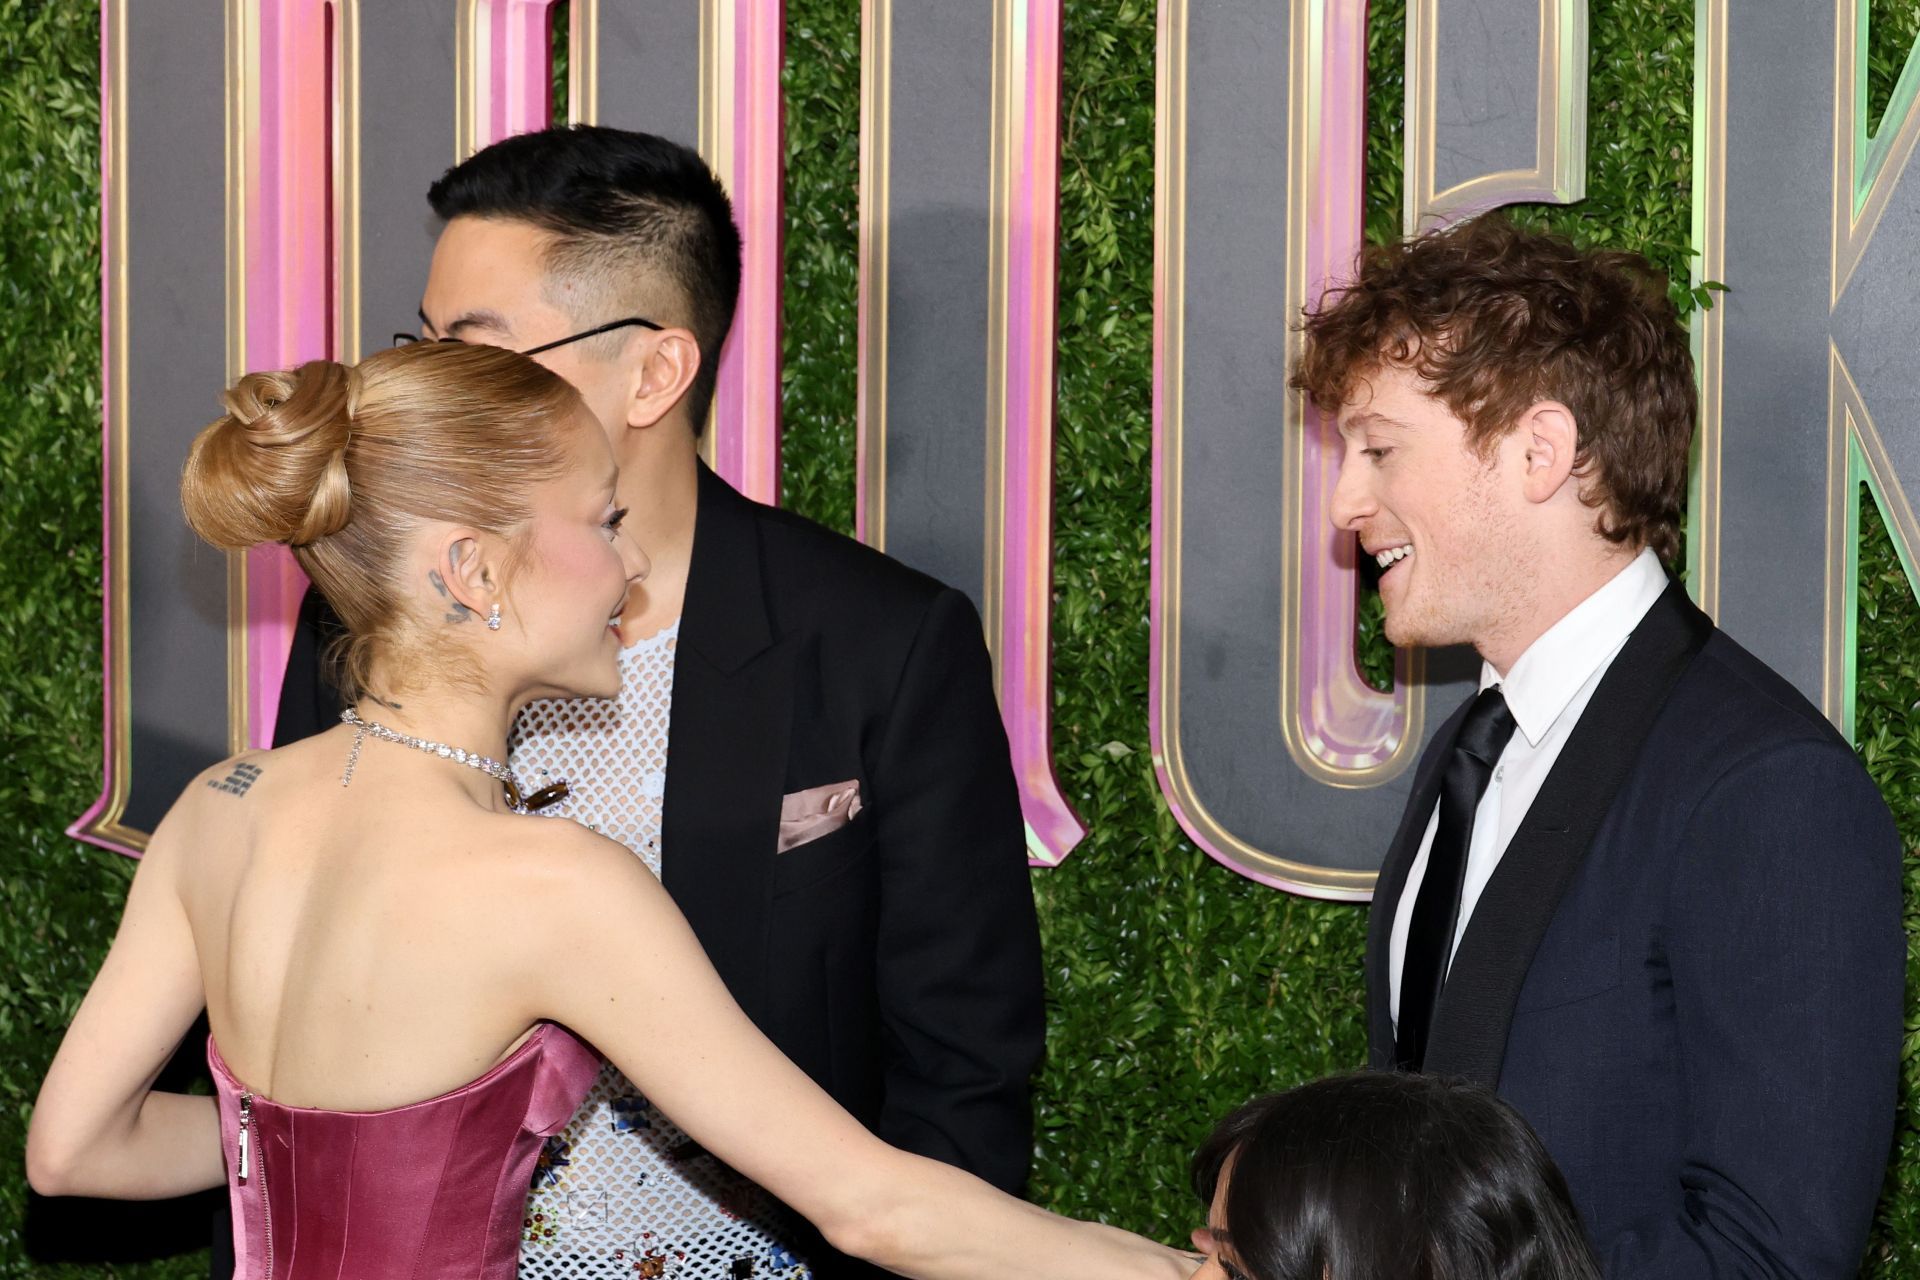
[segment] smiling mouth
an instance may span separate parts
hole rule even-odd
[[[1388,570],[1401,561],[1410,557],[1414,551],[1410,543],[1400,546],[1383,549],[1373,554],[1376,562],[1382,571]]]

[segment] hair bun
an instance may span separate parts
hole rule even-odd
[[[289,372],[249,373],[221,397],[228,413],[199,433],[191,449],[183,475],[182,501],[188,523],[200,537],[217,547],[233,550],[271,541],[303,546],[337,532],[347,524],[351,497],[346,458],[360,383],[355,370],[333,361],[316,360]]]

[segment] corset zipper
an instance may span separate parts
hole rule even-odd
[[[248,1181],[251,1167],[251,1135],[253,1094],[244,1091],[240,1096],[237,1153],[237,1181],[243,1185]],[[259,1174],[259,1187],[261,1198],[264,1233],[265,1267],[263,1274],[266,1280],[270,1280],[273,1273],[273,1252],[270,1198],[263,1164]]]
[[[239,1105],[237,1156],[237,1182],[244,1184],[249,1177],[250,1132],[252,1099],[251,1093],[244,1092],[240,1094]]]

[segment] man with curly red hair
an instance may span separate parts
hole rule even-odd
[[[1585,251],[1490,214],[1375,251],[1305,320],[1305,352],[1291,382],[1337,420],[1345,451],[1332,516],[1380,566],[1387,635],[1398,645],[1472,644],[1483,660],[1480,692],[1442,724],[1422,759],[1372,906],[1367,958],[1371,1052],[1375,1065],[1471,1078],[1498,1088],[1537,1129],[1564,1173],[1610,1277],[1853,1276],[1859,1264],[1889,1149],[1901,1038],[1904,964],[1898,836],[1886,807],[1849,746],[1797,691],[1714,626],[1666,570],[1679,556],[1696,398],[1686,334],[1658,273],[1633,253]]]

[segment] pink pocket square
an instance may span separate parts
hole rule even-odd
[[[783,853],[819,838],[849,823],[863,808],[858,780],[851,780],[806,789],[783,796],[776,853]]]

